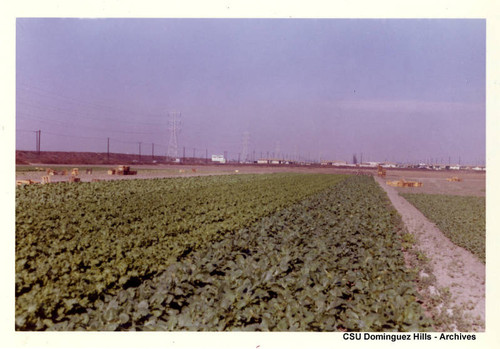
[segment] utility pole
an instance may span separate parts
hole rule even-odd
[[[39,130],[37,131],[35,131],[36,137],[36,151],[39,156],[40,154],[40,145],[41,131]]]
[[[37,145],[37,151],[38,155],[40,155],[41,149],[41,130],[38,130]]]
[[[186,161],[185,160],[185,146],[183,146],[183,155],[182,162]]]
[[[154,143],[152,143],[152,160],[154,160]]]
[[[208,149],[206,148],[205,163],[208,163]]]
[[[108,136],[107,141],[107,160],[109,163],[109,155],[110,143],[110,139]]]
[[[142,142],[138,142],[139,144],[139,163],[141,160],[141,146]]]
[[[238,164],[240,164],[240,154],[242,153],[238,153]]]

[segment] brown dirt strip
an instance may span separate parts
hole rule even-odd
[[[393,205],[400,214],[408,232],[414,235],[418,249],[424,253],[428,259],[428,263],[436,280],[434,285],[427,285],[424,279],[430,277],[426,272],[420,272],[420,284],[427,286],[423,293],[425,308],[425,296],[435,296],[447,288],[452,296],[448,304],[440,306],[449,309],[438,309],[439,313],[452,318],[454,309],[462,309],[465,316],[478,320],[472,321],[475,325],[468,331],[485,331],[485,265],[481,262],[470,252],[454,244],[431,222],[418,210],[406,200],[398,194],[396,189],[387,185],[384,179],[375,176],[374,178],[387,193]],[[458,331],[457,325],[452,323],[449,328]]]

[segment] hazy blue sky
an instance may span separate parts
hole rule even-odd
[[[305,157],[352,161],[352,153],[363,154],[363,160],[421,161],[431,159],[464,163],[485,163],[485,20],[422,19],[418,20],[293,19],[17,19],[16,51],[17,86],[16,149],[35,149],[35,130],[42,130],[41,150],[106,151],[107,137],[111,137],[111,152],[138,152],[138,142],[142,142],[142,154],[151,154],[151,143],[155,142],[155,154],[165,155],[168,142],[167,117],[169,111],[181,111],[182,127],[178,142],[191,157],[194,147],[199,155],[228,152],[231,158],[241,152],[243,132],[251,133],[250,152],[274,152],[278,141],[280,153]]]

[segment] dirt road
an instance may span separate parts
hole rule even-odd
[[[409,233],[413,234],[416,239],[416,247],[425,254],[428,260],[429,274],[421,270],[419,280],[420,287],[426,287],[420,291],[424,299],[424,307],[427,299],[427,306],[437,301],[437,307],[431,306],[435,309],[429,309],[430,312],[448,318],[448,322],[442,330],[467,331],[485,331],[485,265],[468,251],[454,244],[431,222],[418,210],[402,197],[398,193],[395,188],[386,185],[385,180],[378,177],[373,177],[387,193],[393,205],[401,215],[403,222]],[[445,294],[448,289],[451,297],[448,302],[444,301]],[[468,324],[461,324],[458,322],[468,320]],[[463,326],[471,326],[465,330]],[[463,319],[464,315],[468,319]]]

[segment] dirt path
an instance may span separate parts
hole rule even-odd
[[[430,296],[433,300],[443,298],[443,294],[447,288],[451,297],[447,302],[437,302],[437,309],[430,309],[434,314],[439,313],[448,318],[445,330],[464,331],[463,326],[469,326],[468,331],[485,331],[485,265],[468,251],[452,243],[440,230],[412,205],[397,193],[395,189],[387,185],[384,180],[378,177],[373,177],[387,193],[393,205],[401,215],[403,222],[409,233],[413,234],[416,239],[417,248],[426,255],[431,273],[420,271],[420,286],[425,285],[422,294],[424,298],[424,307]],[[462,321],[465,314],[467,324],[458,324]],[[428,284],[425,279],[434,280],[433,275],[436,280]]]

